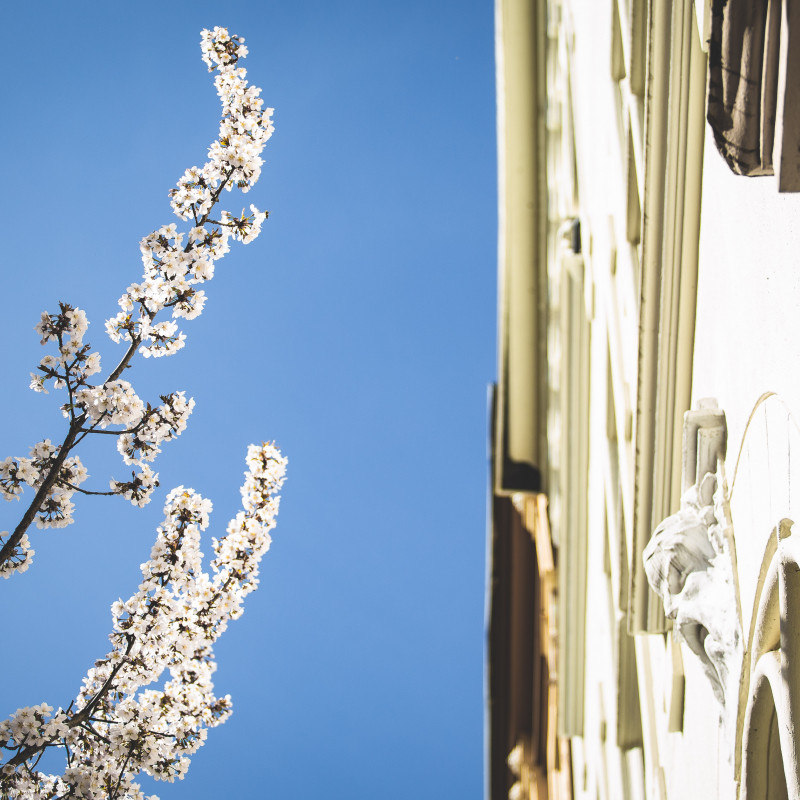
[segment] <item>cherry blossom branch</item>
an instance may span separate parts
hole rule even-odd
[[[34,553],[26,534],[35,519],[40,527],[61,527],[72,522],[71,494],[78,490],[75,481],[61,473],[67,468],[85,477],[83,466],[70,452],[91,432],[117,436],[117,447],[126,463],[143,468],[132,482],[111,482],[111,493],[120,494],[138,506],[146,503],[158,481],[146,465],[160,452],[160,444],[179,436],[194,405],[179,392],[162,397],[165,403],[154,412],[143,405],[128,382],[120,379],[138,351],[146,357],[172,355],[183,347],[185,338],[173,321],[155,322],[161,310],[170,309],[174,318],[192,319],[202,312],[206,293],[196,287],[213,277],[214,263],[228,253],[230,238],[246,243],[256,238],[267,215],[251,206],[251,213],[237,218],[222,210],[219,221],[209,221],[223,191],[237,186],[246,193],[258,180],[263,162],[259,154],[272,133],[271,110],[263,107],[259,89],[248,85],[245,70],[234,65],[248,52],[240,37],[229,36],[224,28],[202,33],[203,58],[212,72],[216,71],[215,85],[223,105],[219,136],[209,149],[210,160],[201,168],[191,167],[170,193],[172,209],[180,219],[195,222],[188,234],[178,233],[175,224],[164,226],[142,240],[143,282],[130,285],[119,301],[122,312],[105,323],[111,340],[129,342],[124,356],[100,386],[89,384],[86,378],[100,371],[100,356],[82,342],[88,323],[82,310],[60,302],[58,314],[44,313],[37,329],[44,343],[55,341],[59,355],[45,355],[31,381],[33,390],[46,392],[48,382],[67,390],[68,401],[61,409],[70,422],[63,444],[53,448],[48,439],[33,448],[47,451],[47,457],[9,458],[0,463],[0,497],[18,498],[26,484],[38,490],[13,533],[0,532],[0,574],[5,577],[29,567]],[[101,430],[111,425],[121,425],[123,429]]]
[[[143,771],[160,780],[183,778],[192,754],[204,743],[208,729],[226,721],[231,712],[230,697],[215,697],[213,645],[231,621],[242,615],[244,597],[257,588],[259,564],[271,541],[287,461],[271,443],[248,448],[242,509],[228,525],[225,536],[214,541],[210,572],[203,572],[200,542],[212,505],[190,489],[178,487],[168,494],[163,519],[136,595],[112,605],[111,651],[89,670],[76,699],[63,710],[44,704],[20,709],[0,726],[0,749],[8,752],[0,769],[0,796],[25,800],[143,798],[134,776]],[[37,328],[43,342],[56,341],[59,356],[45,355],[31,381],[32,388],[44,392],[47,381],[67,390],[68,402],[61,409],[70,424],[60,447],[46,440],[33,446],[29,458],[8,458],[0,463],[0,496],[18,498],[25,484],[37,490],[19,525],[0,548],[0,575],[27,569],[33,555],[26,532],[34,518],[40,527],[60,527],[72,521],[71,494],[120,494],[139,506],[148,502],[159,477],[148,467],[163,443],[180,435],[195,403],[180,391],[161,396],[160,407],[145,406],[122,376],[137,351],[146,356],[171,355],[183,346],[184,337],[173,322],[153,322],[160,311],[170,307],[173,317],[190,319],[200,314],[206,295],[195,287],[213,276],[213,263],[227,253],[229,237],[246,243],[257,236],[266,215],[251,206],[251,214],[236,218],[223,210],[217,229],[204,228],[223,188],[248,190],[261,174],[261,151],[272,130],[270,115],[236,63],[247,52],[242,40],[219,27],[202,33],[203,59],[217,75],[215,83],[224,107],[218,142],[212,144],[208,164],[188,170],[171,193],[173,210],[182,219],[195,221],[186,243],[174,224],[162,227],[140,243],[145,269],[143,283],[131,285],[120,300],[121,314],[105,323],[112,340],[129,342],[125,355],[102,385],[91,385],[86,378],[100,371],[100,357],[82,342],[88,323],[82,311],[60,302],[58,314],[44,314]],[[113,434],[125,463],[139,468],[128,482],[112,481],[110,493],[81,489],[88,473],[72,450],[90,433]],[[37,771],[44,751],[54,747],[64,749],[66,768],[60,776]]]
[[[77,701],[78,711],[56,711],[45,705],[20,710],[9,720],[0,724],[0,746],[14,753],[0,771],[0,794],[19,797],[32,784],[46,784],[71,793],[88,774],[101,780],[101,786],[116,781],[114,792],[132,787],[131,779],[142,769],[163,780],[182,775],[188,765],[188,756],[203,743],[206,729],[225,721],[230,712],[229,698],[215,698],[210,677],[213,671],[213,644],[230,620],[241,616],[244,596],[256,588],[259,562],[269,546],[279,504],[278,493],[284,481],[286,461],[272,444],[249,447],[243,492],[243,510],[231,521],[223,538],[215,541],[211,575],[203,572],[199,547],[201,532],[207,527],[210,502],[180,486],[167,497],[165,516],[148,563],[141,568],[144,580],[135,596],[112,606],[115,632],[111,636],[113,650],[90,671]],[[65,747],[69,767],[61,778],[37,774],[29,762],[50,747]],[[135,697],[136,690],[158,681],[166,668],[172,676],[161,691],[148,690]],[[116,774],[110,765],[122,763]],[[102,708],[102,718],[94,713]]]

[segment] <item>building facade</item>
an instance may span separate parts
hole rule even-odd
[[[800,4],[794,0],[669,2],[665,0],[496,0],[500,235],[498,304],[499,372],[493,402],[488,649],[487,794],[493,800],[507,798],[800,798],[800,763],[794,732],[800,695],[800,530],[793,525],[800,510],[800,184]]]

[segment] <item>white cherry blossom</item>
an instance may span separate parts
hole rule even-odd
[[[134,778],[142,771],[164,782],[184,777],[192,755],[205,743],[208,729],[223,723],[231,714],[231,697],[215,695],[213,644],[231,621],[242,615],[244,598],[258,586],[259,561],[269,547],[287,462],[273,444],[249,447],[241,510],[230,522],[223,537],[211,541],[213,556],[208,573],[202,567],[201,537],[209,522],[211,502],[182,485],[169,492],[150,557],[141,567],[142,581],[133,597],[112,604],[111,650],[89,669],[74,702],[56,709],[45,703],[19,709],[0,725],[0,747],[6,762],[0,766],[0,797],[30,800],[65,798],[146,800]],[[57,313],[44,312],[35,328],[43,343],[57,349],[41,358],[30,384],[34,391],[47,392],[49,386],[67,392],[62,411],[70,426],[61,445],[46,439],[35,444],[27,455],[0,460],[0,496],[17,500],[26,488],[36,494],[15,531],[0,533],[0,575],[5,578],[29,569],[35,552],[26,531],[34,520],[39,528],[63,527],[73,521],[74,493],[120,495],[139,507],[150,501],[159,479],[150,466],[163,445],[184,432],[195,403],[181,390],[162,395],[160,406],[144,402],[122,376],[137,351],[146,357],[172,355],[184,346],[186,336],[174,320],[198,317],[207,299],[203,285],[213,278],[216,262],[229,252],[231,239],[247,244],[257,236],[267,215],[252,205],[238,217],[224,210],[211,217],[223,190],[249,190],[261,174],[261,151],[272,132],[271,109],[265,109],[258,89],[249,85],[239,61],[247,54],[243,39],[219,27],[202,32],[201,48],[223,106],[218,139],[209,147],[209,162],[186,171],[170,194],[175,215],[191,224],[185,231],[172,222],[141,239],[143,274],[140,282],[130,284],[119,300],[120,312],[105,323],[111,341],[128,345],[125,355],[102,383],[90,384],[87,379],[100,371],[100,356],[83,341],[89,324],[84,311],[61,302]],[[87,470],[72,450],[89,434],[113,435],[124,463],[134,467],[130,480],[110,479],[109,491],[84,490]],[[51,747],[65,753],[65,768],[59,776],[38,771],[40,754]],[[165,311],[172,319],[156,319]]]
[[[215,74],[214,84],[222,105],[218,139],[210,144],[208,162],[188,168],[170,194],[172,207],[178,218],[191,224],[183,231],[176,222],[163,225],[140,241],[143,271],[140,281],[130,284],[119,300],[120,312],[106,321],[105,328],[112,341],[127,346],[127,352],[102,384],[88,383],[101,369],[101,356],[83,341],[89,325],[84,311],[63,302],[56,313],[43,312],[36,328],[43,344],[55,345],[56,353],[46,353],[30,376],[30,389],[45,394],[52,387],[68,394],[61,411],[70,424],[58,455],[39,480],[36,470],[25,458],[0,460],[0,496],[18,500],[26,485],[38,488],[25,522],[0,546],[0,565],[10,558],[21,559],[20,540],[33,518],[43,527],[61,527],[73,520],[72,495],[76,489],[59,476],[60,463],[87,434],[110,433],[118,437],[118,448],[126,464],[149,462],[160,452],[161,445],[182,433],[192,405],[157,416],[121,376],[137,352],[146,358],[172,356],[186,345],[186,337],[177,320],[193,320],[202,313],[208,297],[203,285],[214,277],[217,262],[229,252],[231,239],[246,244],[256,239],[268,214],[251,205],[248,214],[243,209],[238,216],[224,209],[213,215],[223,190],[229,192],[235,187],[246,193],[258,179],[263,165],[261,153],[273,130],[272,109],[265,107],[258,88],[250,85],[240,60],[248,53],[242,39],[219,27],[201,32],[202,58]],[[112,481],[110,492],[121,494],[136,503],[146,502],[155,485],[144,471],[130,481]],[[109,494],[103,491],[76,490],[87,494]],[[166,312],[171,318],[158,318]]]
[[[207,729],[223,723],[231,714],[231,697],[215,695],[212,678],[215,668],[212,646],[231,620],[241,616],[244,597],[257,586],[258,565],[270,544],[287,463],[272,443],[248,448],[242,511],[229,523],[226,535],[213,543],[214,556],[209,574],[202,569],[201,535],[209,523],[211,503],[190,489],[178,487],[167,496],[164,518],[148,561],[141,566],[142,582],[133,597],[112,603],[111,650],[88,671],[77,698],[66,711],[43,704],[20,709],[0,726],[0,744],[10,755],[0,773],[0,792],[5,796],[38,798],[71,796],[91,798],[136,797],[139,790],[133,779],[141,770],[162,781],[182,779],[196,750],[206,742]],[[25,765],[49,746],[66,751],[71,763],[61,776],[43,774]],[[170,675],[161,688],[148,688],[159,684],[165,672]]]

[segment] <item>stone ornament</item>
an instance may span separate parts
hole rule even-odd
[[[800,534],[793,532],[791,520],[785,519],[778,526],[768,542],[759,577],[748,641],[747,654],[742,666],[736,753],[736,767],[740,800],[800,798],[800,769],[796,744],[795,723],[800,712],[800,629],[789,622],[800,614]]]
[[[667,617],[672,620],[675,638],[684,642],[699,659],[720,707],[720,715],[728,735],[732,736],[735,729],[742,653],[741,616],[735,576],[735,558],[724,468],[726,429],[724,414],[713,400],[705,400],[694,410],[687,412],[684,423],[683,472],[683,491],[680,510],[667,518],[657,527],[643,554],[645,572],[652,588],[661,597]]]
[[[794,621],[800,617],[800,537],[791,519],[783,518],[768,539],[755,588],[751,621],[746,641],[742,633],[737,566],[724,461],[726,432],[724,413],[708,399],[684,416],[682,499],[679,511],[665,519],[656,529],[643,554],[645,571],[651,587],[662,599],[666,615],[672,620],[674,633],[698,657],[720,707],[720,716],[727,738],[740,800],[787,800],[800,797],[800,754],[796,724],[800,717],[800,626]],[[756,410],[770,395],[764,395],[756,405]]]

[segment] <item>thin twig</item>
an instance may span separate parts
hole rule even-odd
[[[80,493],[87,495],[100,496],[111,496],[119,494],[119,492],[109,491],[105,492],[85,490],[67,481],[59,479],[58,483]]]

